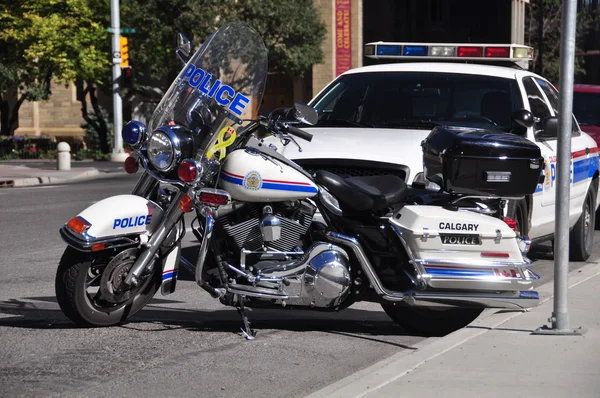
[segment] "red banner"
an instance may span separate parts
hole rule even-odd
[[[335,28],[336,52],[336,76],[352,68],[351,34],[351,0],[336,0],[335,12],[336,20]]]

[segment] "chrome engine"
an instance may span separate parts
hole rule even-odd
[[[301,239],[306,233],[312,221],[313,216],[316,211],[316,206],[307,201],[290,201],[288,202],[280,202],[264,205],[246,203],[225,214],[218,217],[218,224],[228,238],[230,248],[239,252],[243,249],[252,251],[269,249],[285,252],[290,251],[302,244]]]
[[[229,248],[240,253],[239,265],[224,264],[229,273],[235,276],[235,283],[229,283],[228,293],[236,294],[273,303],[283,305],[330,308],[339,305],[349,292],[351,281],[348,255],[341,247],[325,242],[316,242],[304,252],[302,238],[307,232],[317,207],[304,200],[290,203],[275,203],[264,205],[246,204],[242,207],[218,218],[218,224],[225,234]]]

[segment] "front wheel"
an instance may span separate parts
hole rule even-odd
[[[430,336],[443,336],[466,326],[477,318],[483,310],[482,308],[437,308],[415,307],[401,305],[387,304],[380,304],[388,316],[396,323],[409,333],[422,334]]]
[[[124,322],[144,307],[152,298],[161,284],[161,269],[156,262],[151,272],[141,276],[139,284],[133,287],[129,287],[123,283],[123,279],[134,263],[138,254],[138,249],[133,248],[110,254],[105,252],[91,253],[83,253],[71,247],[67,247],[59,263],[55,281],[55,291],[58,303],[64,314],[75,323],[82,326],[113,326]]]

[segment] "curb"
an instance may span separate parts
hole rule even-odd
[[[554,280],[539,286],[536,290],[540,295],[540,302],[538,306],[527,310],[519,311],[496,309],[486,309],[479,318],[466,327],[440,338],[429,338],[413,346],[418,350],[410,351],[403,351],[348,376],[315,392],[305,396],[305,398],[330,397],[362,397],[379,389],[413,371],[427,362],[463,344],[476,337],[492,330],[518,316],[539,308],[553,297],[554,287]],[[596,263],[588,263],[582,267],[569,273],[568,284],[569,289],[600,274],[600,265]]]
[[[46,184],[52,184],[69,182],[97,176],[100,174],[100,170],[94,169],[85,171],[74,176],[67,177],[63,176],[44,176],[34,177],[12,178],[4,178],[0,177],[0,188],[22,187]]]

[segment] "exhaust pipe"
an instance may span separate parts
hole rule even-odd
[[[470,307],[489,308],[520,309],[533,308],[539,304],[539,294],[534,291],[526,291],[491,293],[445,292],[417,291],[411,290],[404,292],[391,291],[385,288],[371,265],[369,260],[357,239],[331,231],[325,235],[332,241],[344,245],[353,251],[375,292],[385,300],[396,302],[403,301],[410,306],[428,306]]]

